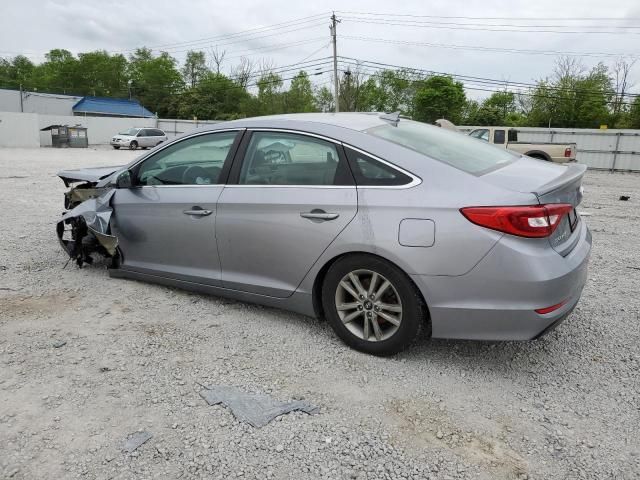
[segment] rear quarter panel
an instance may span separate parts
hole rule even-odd
[[[403,155],[402,167],[422,178],[422,184],[407,189],[399,188],[358,187],[358,210],[356,216],[319,259],[299,288],[307,292],[311,291],[314,280],[321,268],[337,256],[352,252],[366,252],[380,256],[392,262],[410,275],[455,276],[467,274],[488,253],[501,237],[501,233],[472,224],[459,211],[461,207],[500,204],[516,205],[538,203],[534,195],[510,191],[488,184],[478,177],[402,148],[403,152],[394,152]],[[418,247],[401,245],[399,239],[400,223],[405,219],[421,219],[432,220],[424,225],[435,225],[435,239],[431,246]]]

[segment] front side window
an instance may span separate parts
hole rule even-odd
[[[349,184],[349,177],[348,166],[340,158],[336,145],[330,142],[304,135],[278,132],[254,132],[248,146],[239,176],[239,184],[254,185],[340,185]]]
[[[357,184],[359,186],[399,186],[411,183],[412,178],[394,168],[371,157],[350,148],[346,147],[347,156]]]
[[[121,135],[132,136],[136,136],[140,130],[141,129],[136,128],[132,128],[118,133]]]
[[[143,162],[136,175],[136,185],[209,185],[218,184],[222,169],[232,149],[237,132],[222,132],[220,133],[212,133],[189,138],[165,148]]]
[[[365,132],[412,150],[438,161],[445,163],[466,172],[479,175],[516,161],[520,155],[503,148],[499,148],[488,143],[475,141],[471,136],[418,122],[402,119],[396,126],[389,124],[382,125],[368,129]]]
[[[489,130],[487,129],[479,129],[472,131],[469,135],[470,137],[480,139],[489,142]]]

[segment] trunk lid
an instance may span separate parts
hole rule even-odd
[[[574,207],[572,211],[562,219],[558,227],[549,238],[550,245],[559,253],[565,257],[578,243],[580,219],[575,209],[581,203],[583,194],[582,182],[587,166],[581,164],[559,165],[548,162],[522,157],[521,159],[503,168],[486,174],[482,178],[492,184],[503,188],[522,193],[533,193],[537,198],[540,204],[552,204],[563,203],[570,204]]]

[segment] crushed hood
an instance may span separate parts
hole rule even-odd
[[[109,167],[98,167],[84,168],[69,170],[62,170],[57,174],[64,182],[66,186],[68,186],[73,183],[80,182],[86,182],[97,183],[105,179],[115,172],[123,168],[123,166],[111,166]]]

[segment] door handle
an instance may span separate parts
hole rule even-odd
[[[313,221],[327,221],[334,220],[339,217],[339,213],[328,213],[323,210],[315,209],[310,212],[303,212],[299,214],[303,218],[309,219]]]
[[[190,210],[184,210],[183,213],[187,215],[194,216],[207,216],[213,214],[212,210],[208,210],[199,208],[194,208]]]

